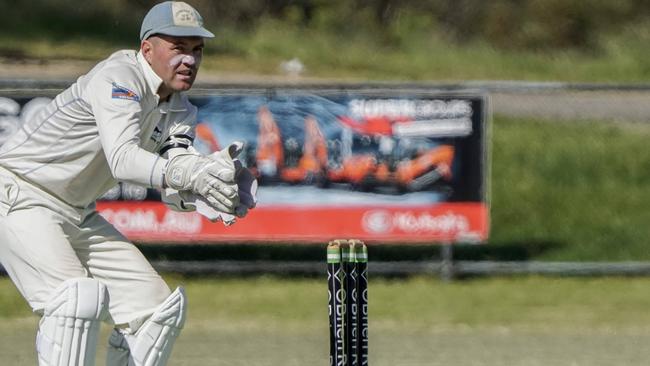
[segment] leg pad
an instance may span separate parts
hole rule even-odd
[[[107,356],[107,366],[162,366],[166,365],[176,339],[184,325],[186,317],[187,302],[186,297],[182,288],[177,288],[142,325],[133,335],[124,330],[115,329],[109,340],[109,348]]]
[[[75,366],[79,365],[88,366],[94,365],[100,322],[108,316],[108,304],[109,298],[107,289],[101,282],[90,278],[76,278],[65,281],[55,289],[54,294],[45,306],[43,316],[40,321],[36,342],[38,357],[40,366]]]

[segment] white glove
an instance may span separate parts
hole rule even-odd
[[[179,191],[171,188],[167,188],[161,191],[161,200],[166,206],[175,211],[184,212],[188,212],[195,211],[203,216],[212,222],[222,221],[227,226],[228,226],[234,223],[236,219],[235,215],[221,212],[217,210],[203,197],[188,191]]]
[[[238,159],[229,159],[233,164],[235,168],[235,180],[237,187],[239,199],[239,203],[235,208],[234,214],[238,217],[242,218],[245,217],[248,211],[256,206],[257,200],[256,194],[258,185],[256,179],[252,173],[246,168],[242,164]],[[207,157],[218,162],[224,159],[228,160],[229,157],[236,157],[243,151],[244,143],[235,140],[228,148],[212,154]],[[225,151],[229,152],[226,155]]]
[[[258,184],[252,173],[247,168],[240,168],[242,169],[238,176],[238,180],[240,203],[235,209],[234,214],[220,212],[209,203],[205,198],[187,191],[182,192],[169,188],[162,191],[162,201],[173,210],[182,212],[195,211],[203,216],[212,222],[222,221],[224,225],[229,226],[235,223],[237,217],[241,218],[245,217],[249,209],[255,208],[257,201],[256,193]]]
[[[170,158],[165,169],[164,181],[167,187],[180,191],[191,191],[203,197],[213,206],[221,212],[234,213],[235,209],[239,204],[238,190],[235,180],[237,169],[233,159],[241,152],[241,148],[231,146],[214,154],[210,158],[190,153],[181,153]]]
[[[196,208],[196,212],[207,218],[209,221],[214,222],[222,221],[225,226],[230,226],[236,222],[236,216],[232,214],[220,212],[210,205],[206,200],[201,197],[196,197],[196,200],[192,203]]]
[[[174,211],[181,212],[188,212],[195,211],[196,209],[195,205],[190,203],[197,199],[199,196],[188,191],[181,192],[171,188],[165,188],[160,191],[161,195],[161,201],[169,208]]]
[[[243,149],[243,143],[239,142],[234,142],[226,148],[210,155],[207,158],[214,161],[219,166],[228,168],[233,167],[235,171],[234,177],[239,198],[239,203],[235,206],[234,210],[225,211],[202,196],[193,193],[189,191],[180,191],[170,188],[165,189],[162,193],[163,202],[176,211],[196,211],[203,216],[212,222],[221,221],[227,226],[232,224],[236,221],[236,217],[244,218],[249,210],[255,207],[257,202],[257,197],[256,197],[258,184],[253,174],[246,168],[235,157],[239,155]]]

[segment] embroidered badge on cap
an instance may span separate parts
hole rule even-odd
[[[176,26],[181,26],[198,27],[202,26],[202,22],[196,10],[187,4],[183,2],[172,2],[173,21]]]
[[[125,87],[117,85],[116,83],[112,83],[112,90],[111,97],[114,99],[123,99],[136,101],[140,101],[140,98],[136,93]]]

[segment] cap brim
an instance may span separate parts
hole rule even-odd
[[[161,34],[170,36],[183,37],[192,37],[215,38],[214,34],[202,27],[193,27],[177,26],[174,26],[155,30],[151,34],[147,35],[147,38],[155,34]]]

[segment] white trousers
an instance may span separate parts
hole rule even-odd
[[[0,168],[0,261],[20,292],[35,312],[40,313],[55,288],[68,279],[80,277],[92,277],[104,283],[109,292],[109,312],[113,322],[118,325],[128,325],[152,314],[156,309],[171,293],[169,288],[138,249],[93,209],[79,210],[69,206],[47,193]]]

